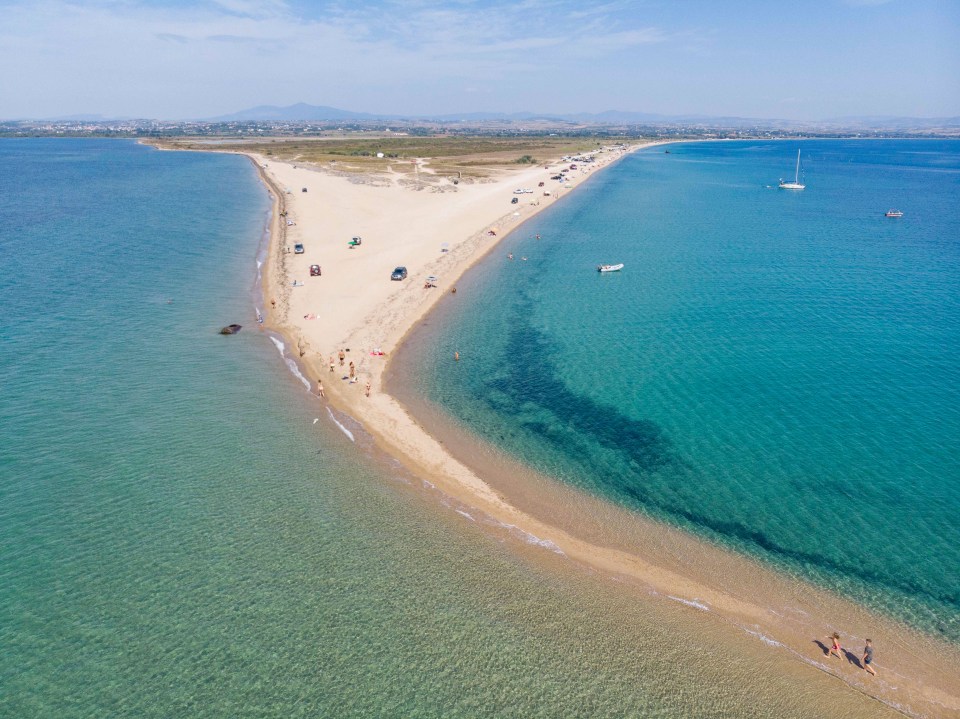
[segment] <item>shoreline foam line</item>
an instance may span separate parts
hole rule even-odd
[[[363,180],[249,155],[274,199],[270,244],[263,274],[267,326],[285,338],[288,346],[299,349],[308,388],[316,378],[323,379],[329,403],[351,417],[360,417],[379,447],[441,493],[547,545],[555,553],[598,572],[653,590],[663,597],[697,597],[710,611],[692,607],[698,614],[754,627],[772,642],[770,651],[790,652],[806,661],[816,661],[810,638],[824,635],[828,626],[844,626],[848,635],[885,635],[942,657],[941,665],[918,670],[907,661],[890,656],[889,667],[898,673],[898,687],[881,682],[861,686],[863,677],[846,675],[843,667],[830,670],[842,683],[916,716],[946,716],[960,712],[960,682],[949,669],[960,664],[960,651],[864,611],[846,600],[788,578],[691,537],[680,538],[687,550],[754,577],[753,585],[731,587],[720,570],[693,569],[658,550],[659,539],[636,547],[581,538],[576,522],[561,526],[528,513],[455,456],[394,398],[381,391],[386,359],[462,274],[496,247],[502,238],[557,200],[554,195],[542,204],[521,206],[516,212],[502,210],[515,185],[535,184],[544,171],[540,166],[449,191],[419,192],[404,186],[401,176]],[[392,283],[387,275],[394,264],[407,264],[413,272],[406,282]],[[782,614],[794,605],[804,606],[805,620],[783,621]],[[421,288],[418,279],[429,274],[442,278],[440,288]],[[305,268],[314,263],[323,265],[322,277],[308,278]],[[345,382],[346,362],[352,363],[360,382]],[[289,243],[302,243],[308,248],[304,256],[287,252]],[[573,190],[600,168],[593,168],[571,182]],[[363,236],[363,247],[346,246],[353,235]],[[617,153],[600,166],[604,168],[627,153]],[[654,534],[672,533],[657,525]],[[368,398],[363,390],[368,381],[372,391]]]

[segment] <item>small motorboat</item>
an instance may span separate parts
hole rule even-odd
[[[894,209],[890,209],[885,214],[886,217],[897,218],[903,217],[904,212]]]
[[[624,263],[610,265],[608,264],[602,264],[597,266],[597,270],[602,273],[620,271],[624,267]]]
[[[237,333],[241,330],[242,326],[238,324],[231,324],[224,327],[219,331],[220,334],[227,335],[232,335]]]

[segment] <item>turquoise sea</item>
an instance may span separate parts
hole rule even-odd
[[[458,284],[458,290],[408,346],[407,398],[420,393],[449,417],[542,473],[752,556],[956,643],[960,636],[960,141],[917,140],[690,143],[642,150],[600,174],[556,206],[526,223]],[[792,175],[798,147],[801,152],[805,191],[776,189],[778,178]],[[595,266],[623,262],[623,272],[600,275]],[[884,217],[891,207],[904,211],[900,219]]]
[[[886,716],[886,709],[817,671],[795,680],[796,662],[754,642],[731,644],[730,629],[680,605],[643,600],[534,546],[508,542],[455,512],[391,459],[378,454],[358,424],[327,412],[290,371],[273,338],[256,328],[257,276],[270,204],[251,164],[241,156],[161,152],[126,141],[28,139],[0,143],[0,717],[806,717],[815,714]],[[873,227],[868,238],[799,231],[837,163],[811,150],[807,195],[788,198],[758,186],[791,161],[792,146],[677,147],[670,161],[649,152],[598,178],[544,219],[541,245],[507,240],[531,254],[525,266],[489,263],[489,315],[464,316],[457,334],[471,381],[451,382],[439,362],[425,379],[437,397],[455,391],[466,422],[506,421],[512,449],[569,480],[672,521],[751,543],[709,521],[719,504],[731,509],[730,523],[767,537],[770,522],[758,512],[793,487],[795,512],[843,522],[793,559],[836,557],[825,577],[845,579],[852,530],[887,505],[866,541],[886,558],[901,556],[879,540],[916,536],[901,549],[919,565],[887,585],[892,567],[873,560],[849,581],[904,595],[949,628],[955,616],[956,558],[956,464],[950,424],[955,421],[955,325],[955,245],[930,227],[957,229],[955,203],[940,204],[931,175],[956,188],[956,157],[929,143],[927,165],[947,160],[941,171],[893,168],[913,187],[846,224]],[[679,186],[683,171],[702,185],[679,197],[706,203],[710,192],[754,197],[753,223],[772,228],[766,254],[747,257],[732,230],[721,244],[709,241],[715,216],[687,235],[692,210],[675,205],[658,177]],[[840,274],[858,278],[864,351],[853,367],[839,354],[823,369],[809,361],[801,378],[785,357],[830,354],[826,337],[812,343],[801,329],[835,327]],[[625,192],[656,231],[640,232],[625,207],[599,235],[587,230],[598,204]],[[509,362],[483,361],[471,348],[470,331],[502,321]],[[881,363],[901,356],[917,366],[900,372],[897,396],[874,392]],[[800,281],[819,248],[839,253],[812,288]],[[858,380],[824,398],[811,396],[826,370]],[[875,410],[869,432],[833,411],[861,403]],[[739,330],[692,355],[691,326],[720,338],[723,323]],[[584,467],[622,471],[629,492],[612,491]],[[896,276],[884,285],[867,260],[883,248]],[[851,473],[822,438],[871,461]],[[888,309],[903,322],[866,321],[879,299],[907,303]],[[590,265],[614,258],[628,263],[621,276],[597,278]],[[779,338],[750,339],[747,330],[782,317]],[[900,224],[882,223],[873,215],[895,201],[908,214]],[[827,303],[807,318],[773,301],[778,292],[794,304]],[[851,173],[862,172],[857,148],[835,147]],[[740,419],[748,411],[768,414],[766,435]],[[575,302],[548,302],[551,275]],[[565,335],[560,326],[577,317],[593,331]],[[819,423],[796,413],[798,404],[821,407]],[[223,337],[216,330],[233,321],[245,325],[239,335]],[[889,480],[882,458],[898,461],[900,481]],[[476,273],[463,285],[479,296],[486,282]],[[844,514],[855,492],[872,500]],[[802,489],[812,471],[822,472],[817,489]],[[557,433],[577,438],[561,453]],[[751,182],[743,162],[763,165]],[[796,524],[776,506],[784,532]],[[797,468],[794,455],[802,444],[809,453]],[[886,336],[886,354],[867,343]],[[764,389],[781,404],[760,403]]]

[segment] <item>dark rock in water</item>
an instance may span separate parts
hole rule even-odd
[[[238,324],[232,324],[222,328],[220,331],[220,334],[229,335],[236,334],[241,330],[242,326]]]

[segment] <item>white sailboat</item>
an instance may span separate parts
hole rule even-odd
[[[782,178],[778,184],[780,189],[799,190],[804,190],[806,185],[799,183],[800,150],[798,149],[797,163],[796,165],[795,178],[793,182],[785,182]]]

